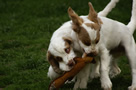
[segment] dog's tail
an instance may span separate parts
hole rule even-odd
[[[117,2],[119,2],[119,0],[111,0],[107,6],[101,11],[98,13],[100,16],[106,17],[111,10],[115,7]]]
[[[130,30],[132,34],[133,34],[136,28],[136,0],[133,0],[132,10],[131,15],[132,13],[130,21],[127,26]]]

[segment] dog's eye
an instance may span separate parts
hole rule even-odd
[[[95,43],[97,44],[99,41],[100,40],[96,40]]]
[[[65,51],[66,53],[70,53],[70,48],[66,48]]]
[[[91,44],[91,42],[86,42],[84,43],[86,46],[90,46]]]

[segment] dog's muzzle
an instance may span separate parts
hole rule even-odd
[[[74,60],[70,60],[67,65],[70,67],[73,67],[75,64]]]
[[[97,53],[96,52],[92,52],[87,54],[86,55],[86,56],[95,57],[97,56]]]

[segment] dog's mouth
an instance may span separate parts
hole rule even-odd
[[[98,55],[95,53],[90,53],[85,56],[92,57],[96,57]]]
[[[85,53],[85,51],[82,57],[95,57],[99,54],[95,53]]]
[[[94,65],[96,63],[95,58],[97,55],[98,54],[89,54],[91,53],[88,54],[84,53],[82,57],[84,58],[85,57],[94,57],[93,61],[92,62]]]
[[[84,49],[82,49],[84,53],[82,57],[96,57],[98,54],[96,51],[88,53],[86,53]]]

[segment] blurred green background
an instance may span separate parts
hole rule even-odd
[[[46,52],[53,32],[58,28],[65,22],[71,19],[68,18],[67,10],[70,5],[79,15],[87,15],[88,13],[88,2],[91,1],[94,7],[97,12],[101,11],[108,3],[111,0],[0,0],[0,90],[47,90],[50,82],[50,80],[47,76],[47,72],[48,70],[49,64],[46,60]],[[127,87],[131,85],[131,74],[129,65],[128,61],[125,56],[122,56],[118,61],[120,67],[122,71],[121,74],[116,77],[112,79],[113,85],[113,90],[127,90]],[[132,1],[130,0],[120,0],[115,9],[113,9],[111,13],[107,16],[110,18],[117,20],[126,24],[128,23],[131,15],[131,6]],[[101,90],[101,87],[99,78],[97,79],[92,80],[94,81],[88,83],[88,90]],[[73,83],[71,84],[63,85],[62,90],[68,90],[72,89],[74,84]]]

